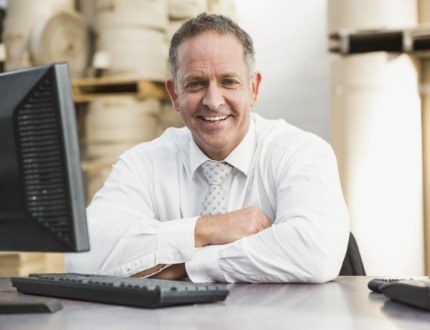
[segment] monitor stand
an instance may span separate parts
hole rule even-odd
[[[59,301],[54,299],[38,300],[28,300],[20,299],[20,296],[15,297],[4,297],[4,295],[0,294],[0,314],[13,314],[36,313],[53,313],[62,309],[62,305]]]

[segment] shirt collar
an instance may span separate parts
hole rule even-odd
[[[240,143],[224,160],[242,172],[246,175],[248,174],[253,157],[255,152],[256,146],[256,136],[254,119],[251,117],[250,121],[250,125],[247,133],[244,138]],[[197,145],[194,140],[190,133],[190,146],[189,144],[190,166],[191,174],[192,176],[202,163],[206,162],[204,161],[210,160],[201,150]]]

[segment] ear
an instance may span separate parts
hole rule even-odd
[[[256,103],[258,99],[260,83],[261,83],[262,77],[260,72],[256,72],[253,77],[251,81],[251,106],[254,106]]]
[[[166,90],[167,90],[171,100],[172,105],[175,111],[179,112],[178,96],[177,95],[175,89],[174,83],[172,79],[168,79],[165,84]]]

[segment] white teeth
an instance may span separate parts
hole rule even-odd
[[[213,122],[217,121],[224,120],[228,117],[226,116],[213,116],[209,117],[203,117],[204,120]]]

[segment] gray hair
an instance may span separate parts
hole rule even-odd
[[[178,70],[177,64],[178,50],[179,46],[186,40],[207,31],[214,31],[220,34],[233,34],[243,46],[244,57],[248,65],[250,77],[252,77],[255,69],[255,53],[252,39],[240,26],[227,17],[220,15],[202,13],[196,17],[185,22],[173,36],[171,42],[169,52],[169,61],[171,74],[174,81],[176,81],[177,70]]]

